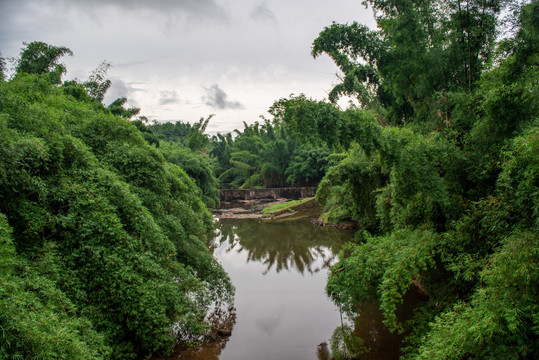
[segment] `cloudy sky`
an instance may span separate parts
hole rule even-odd
[[[224,132],[243,127],[242,122],[253,123],[262,115],[267,116],[267,110],[275,100],[294,94],[304,93],[316,99],[324,99],[336,80],[336,67],[326,55],[314,60],[310,54],[312,42],[323,28],[333,22],[348,23],[355,21],[374,26],[371,10],[363,7],[360,0],[111,0],[0,0],[0,51],[3,57],[17,57],[24,42],[39,41],[70,48],[75,56],[62,58],[68,69],[66,77],[86,80],[92,70],[105,60],[113,64],[107,73],[113,84],[104,103],[125,95],[129,100],[129,105],[141,107],[141,115],[160,121],[196,121],[201,117],[216,114],[208,127],[208,133]]]

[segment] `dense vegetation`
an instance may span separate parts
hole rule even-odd
[[[61,82],[64,67],[57,62],[61,56],[70,53],[69,49],[33,42],[22,51],[15,74],[0,83],[0,359],[130,359],[168,352],[177,340],[191,340],[205,331],[204,317],[212,301],[228,301],[233,289],[226,274],[207,249],[204,236],[212,229],[212,218],[201,199],[202,192],[184,170],[164,158],[176,149],[161,151],[144,140],[143,133],[127,120],[136,113],[138,109],[124,109],[125,99],[118,99],[106,108],[101,102],[110,83],[105,80],[102,66],[85,82],[77,81]]]
[[[215,135],[210,139],[204,132],[212,116],[201,120],[193,125],[181,122],[148,125],[147,127],[158,140],[159,144],[168,143],[180,144],[183,149],[191,154],[198,154],[196,162],[192,156],[183,155],[184,160],[176,163],[181,164],[203,190],[204,194],[211,188],[249,188],[317,185],[324,175],[328,167],[328,157],[332,152],[323,144],[312,145],[299,140],[295,134],[289,135],[279,121],[270,121],[266,119],[263,123],[256,122],[252,125],[244,124],[243,132],[237,129],[230,133]],[[175,148],[175,145],[168,145],[167,149]],[[166,150],[164,155],[170,160]],[[199,173],[203,167],[204,174]],[[182,158],[178,153],[177,159]],[[193,164],[198,162],[204,165]]]
[[[329,102],[312,100],[302,95],[279,99],[269,110],[274,118],[210,138],[204,133],[211,116],[196,123],[150,124],[144,117],[128,122],[139,110],[125,108],[124,97],[105,107],[101,101],[110,84],[105,76],[108,65],[103,62],[87,81],[62,82],[63,67],[57,61],[70,50],[33,42],[23,51],[14,76],[0,78],[0,358],[131,358],[168,350],[177,337],[190,339],[203,331],[203,318],[209,301],[227,299],[233,289],[201,240],[212,224],[207,207],[218,206],[218,186],[237,188],[319,184],[316,199],[323,207],[325,221],[355,221],[360,227],[354,242],[344,249],[328,280],[327,293],[352,319],[363,302],[378,302],[389,329],[406,334],[403,359],[532,359],[539,351],[539,71],[539,3],[468,0],[366,0],[376,13],[377,30],[358,24],[331,24],[314,40],[312,56],[328,55],[340,69],[342,81],[330,93]],[[336,357],[356,356],[365,349],[349,328],[339,327],[332,342]],[[429,296],[406,322],[398,315],[403,298],[412,286],[418,286]],[[357,99],[357,105],[343,111],[334,103],[344,95]],[[502,25],[514,31],[510,37],[500,37]],[[512,16],[501,22],[503,10]]]
[[[193,125],[181,122],[172,123],[154,124],[147,127],[140,119],[134,122],[142,132],[149,143],[156,145],[160,149],[166,160],[181,167],[189,176],[195,180],[196,184],[202,191],[202,199],[209,208],[216,208],[219,204],[219,200],[218,181],[214,175],[211,160],[207,154],[209,145],[209,139],[204,132],[212,116],[206,119],[202,118],[198,122]]]
[[[513,37],[496,42],[502,1],[410,1],[366,0],[375,11],[378,29],[372,30],[356,23],[348,25],[333,24],[322,31],[313,46],[313,55],[329,54],[341,70],[343,81],[330,92],[331,101],[345,95],[356,97],[359,108],[342,111],[330,103],[314,101],[301,96],[282,100],[273,108],[278,120],[308,141],[347,148],[337,165],[330,168],[318,188],[317,199],[324,207],[326,219],[335,221],[354,220],[363,228],[356,234],[356,243],[343,252],[328,281],[327,293],[353,318],[360,303],[377,301],[391,330],[407,333],[402,359],[531,359],[539,353],[539,226],[539,62],[539,3],[535,1],[517,10]],[[410,321],[402,322],[399,316],[400,303],[414,282],[425,290],[429,300],[421,304]],[[335,350],[351,342],[350,332],[339,328]]]
[[[245,124],[243,132],[235,131],[236,137],[229,133],[225,135],[219,134],[212,139],[212,146],[211,155],[216,159],[215,172],[222,187],[229,188],[278,187],[291,185],[298,186],[313,185],[318,183],[324,175],[328,165],[327,157],[331,152],[324,146],[312,146],[300,143],[293,135],[289,135],[282,124],[277,121],[272,122],[265,120],[263,124],[257,122],[252,125]]]

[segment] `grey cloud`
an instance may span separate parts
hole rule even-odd
[[[243,109],[244,105],[237,101],[231,101],[227,100],[228,96],[218,85],[219,84],[215,84],[208,88],[203,87],[206,91],[206,95],[202,98],[206,105],[218,109]]]
[[[90,1],[86,0],[41,0],[38,2],[61,3],[70,4],[76,6],[85,6],[92,7],[105,5],[106,6],[116,6],[129,9],[142,9],[140,8],[152,9],[160,11],[167,11],[172,9],[181,10],[193,13],[210,13],[223,11],[223,8],[217,4],[216,0],[159,0],[155,1],[141,0],[94,0]],[[7,0],[11,2],[15,0]]]
[[[141,9],[145,9],[168,14],[171,11],[181,11],[189,14],[204,17],[221,18],[226,18],[226,11],[214,0],[160,0],[156,1],[140,0],[95,0],[88,3],[108,6],[113,5],[123,8],[136,10]],[[87,3],[89,2],[86,0],[80,0],[74,2]],[[74,0],[60,0],[71,4]]]
[[[136,92],[145,91],[143,89],[136,87],[137,83],[127,83],[117,78],[111,78],[112,84],[105,96],[103,103],[108,104],[119,98],[123,97],[127,97],[128,103],[132,106],[138,106],[138,104],[132,99],[131,95]]]
[[[38,40],[42,41],[45,33],[65,31],[68,27],[64,16],[65,12],[54,12],[42,6],[39,2],[20,0],[0,0],[0,44],[10,47],[18,50],[23,47],[22,42],[25,41],[29,42]],[[18,55],[18,52],[11,55]]]
[[[206,18],[226,20],[229,18],[226,10],[214,0],[157,0],[153,1],[147,0],[48,0],[0,0],[0,19],[11,20],[8,18],[17,12],[26,11],[30,9],[49,9],[60,6],[70,9],[74,9],[78,11],[108,11],[104,8],[114,7],[129,11],[134,11],[145,10],[164,14],[168,16],[175,16],[182,15],[201,19]]]
[[[159,105],[164,105],[178,103],[180,102],[179,94],[175,90],[169,91],[165,90],[160,92]]]
[[[275,15],[267,6],[265,2],[263,2],[259,4],[250,12],[250,16],[253,20],[262,21],[267,21],[272,23],[276,23],[276,19]]]

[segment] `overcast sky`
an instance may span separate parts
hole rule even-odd
[[[374,23],[371,10],[363,7],[359,0],[98,0],[0,0],[0,51],[4,57],[18,57],[23,42],[42,41],[52,45],[69,47],[75,56],[62,58],[68,69],[65,79],[76,78],[86,80],[91,72],[105,59],[113,65],[107,74],[113,83],[104,103],[122,96],[128,97],[128,105],[141,107],[141,115],[160,121],[196,121],[211,114],[216,114],[208,126],[208,133],[225,132],[243,128],[242,122],[252,123],[258,120],[260,115],[268,116],[267,111],[276,99],[302,93],[317,99],[324,99],[336,80],[336,67],[326,55],[314,60],[310,54],[313,41],[322,30],[333,22],[346,23],[357,21],[372,27]]]

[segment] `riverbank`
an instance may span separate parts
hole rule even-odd
[[[311,223],[323,227],[330,227],[342,230],[354,230],[358,228],[358,224],[354,222],[333,223],[320,219],[320,214],[322,213],[322,209],[314,197],[297,200],[293,200],[281,198],[273,201],[269,200],[241,200],[233,202],[224,203],[224,207],[220,209],[214,210],[214,214],[220,219],[234,219],[238,220],[245,219],[257,219],[268,222],[277,221],[292,220],[305,217],[311,218]]]
[[[296,219],[300,217],[311,217],[311,222],[316,225],[323,227],[330,227],[342,230],[354,229],[358,229],[358,224],[354,222],[333,223],[320,219],[320,215],[323,210],[313,197],[297,200],[292,200],[284,198],[280,198],[273,201],[269,200],[241,200],[234,202],[223,203],[224,207],[220,209],[214,210],[214,214],[221,219],[257,219],[270,222],[273,221]]]
[[[248,200],[243,200],[233,203],[229,203],[223,208],[214,211],[214,214],[221,219],[258,219],[262,221],[274,221],[286,218],[302,216],[304,212],[314,213],[320,213],[321,210],[314,197],[299,200],[289,201],[289,199],[281,198],[274,201]]]
[[[213,210],[214,215],[221,219],[258,219],[262,218],[262,210],[269,206],[286,202],[289,199],[282,198],[274,200],[240,200],[232,202],[223,202],[221,208]]]

